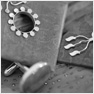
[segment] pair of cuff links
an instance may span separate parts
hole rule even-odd
[[[19,68],[24,71],[24,73],[22,77],[21,78],[19,86],[20,87],[20,91],[23,92],[27,92],[25,93],[29,92],[33,93],[34,92],[40,88],[40,86],[44,85],[46,81],[47,81],[50,76],[50,74],[52,71],[50,65],[46,62],[41,62],[43,61],[39,62],[38,62],[34,64],[34,65],[29,68],[25,66],[20,64],[21,63],[16,62],[12,63],[4,72],[5,76],[9,76],[18,68]],[[26,88],[31,87],[28,89]],[[34,87],[33,88],[33,89],[30,88]],[[41,78],[42,77],[44,78]]]
[[[68,53],[71,55],[69,56],[73,56],[71,57],[78,55],[76,54],[80,54],[85,51],[88,47],[90,42],[93,41],[93,31],[92,33],[92,37],[90,38],[87,37],[83,35],[73,36],[71,36],[67,38],[65,38],[66,42],[70,42],[76,40],[78,38],[84,38],[84,40],[82,40],[74,44],[70,43],[67,45],[63,47],[67,50],[68,50],[81,44],[82,43],[86,43],[86,45],[82,50],[78,51],[79,50],[73,50],[75,51]]]

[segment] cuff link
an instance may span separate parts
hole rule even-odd
[[[14,63],[11,64],[11,65],[7,67],[4,71],[4,75],[7,76],[9,76],[13,74],[16,70],[17,69],[20,67]]]
[[[18,62],[13,62],[12,64],[7,67],[4,71],[4,75],[6,76],[10,76],[11,75],[18,69],[20,69],[23,73],[29,70],[29,67],[26,66],[21,64]],[[45,62],[39,62],[35,64],[34,65],[32,65],[36,67],[32,68],[32,73],[35,73],[39,67],[40,68],[41,68],[49,64]],[[32,66],[31,65],[31,67],[32,67]]]
[[[93,31],[92,33],[92,37],[90,38],[87,37],[83,35],[73,36],[71,36],[65,39],[67,42],[70,42],[77,39],[78,38],[85,38],[85,40],[82,40],[74,44],[70,43],[67,45],[63,47],[67,50],[80,44],[84,42],[85,43],[86,43],[85,49],[84,47],[81,51],[80,49],[80,51],[76,50],[72,52],[69,53],[71,57],[72,56],[76,56],[76,55],[81,53],[87,49],[89,45],[90,42],[93,41]]]
[[[5,76],[9,76],[13,74],[17,69],[19,69],[24,73],[27,69],[28,71],[28,67],[20,64],[21,63],[15,62],[14,62],[4,70],[4,74]]]
[[[8,23],[8,24],[12,26],[10,26],[11,31],[15,31],[17,33],[14,33],[18,36],[23,36],[24,38],[28,38],[29,34],[31,36],[35,36],[35,32],[38,32],[39,30],[40,21],[38,19],[38,14],[34,13],[33,13],[32,9],[28,8],[27,10],[26,8],[22,6],[22,7],[19,8],[21,9],[15,8],[14,7],[13,13],[9,13],[10,20],[9,18]],[[24,18],[21,18],[22,14],[24,16],[25,14],[26,17]],[[24,29],[29,28],[29,31],[28,29],[26,30]],[[26,19],[30,19],[28,23],[28,20]],[[28,17],[29,18],[25,19],[27,17]],[[22,23],[21,21],[22,19]],[[20,26],[19,24],[20,22]],[[26,23],[26,27],[25,25]],[[17,26],[18,24],[18,28]],[[30,21],[31,20],[31,23]],[[28,25],[29,24],[29,27]],[[24,27],[21,27],[22,26]],[[30,27],[31,26],[33,27]]]

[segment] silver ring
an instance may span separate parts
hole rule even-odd
[[[24,38],[28,38],[29,34],[31,36],[35,36],[35,33],[39,31],[40,20],[39,22],[38,18],[38,14],[34,13],[33,13],[32,9],[28,8],[26,10],[26,8],[22,6],[22,7],[19,8],[21,9],[15,8],[14,9],[14,13],[12,12],[13,13],[9,13],[10,20],[9,18],[8,23],[8,24],[12,25],[10,27],[11,31],[14,31],[17,36],[23,36]],[[24,32],[24,30],[23,32],[21,28],[23,27],[20,27],[18,28],[15,22],[17,20],[16,17],[20,15],[23,14],[27,16],[31,19],[33,24],[32,29]],[[27,29],[23,26],[25,29],[23,30]],[[25,23],[25,22],[24,21],[24,23]],[[31,27],[30,26],[30,28],[31,28]],[[20,29],[19,30],[19,28],[20,28]]]

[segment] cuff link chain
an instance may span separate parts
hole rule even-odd
[[[93,31],[92,33],[92,37],[90,38],[87,37],[83,35],[73,36],[71,36],[65,39],[67,41],[65,42],[70,42],[77,39],[78,38],[85,38],[85,40],[82,40],[74,44],[70,43],[67,45],[63,47],[67,50],[80,44],[84,42],[85,44],[86,42],[86,45],[82,50],[78,51],[79,50],[74,50],[74,51],[69,53],[71,57],[72,56],[77,56],[75,55],[80,54],[88,48],[90,42],[93,41]]]

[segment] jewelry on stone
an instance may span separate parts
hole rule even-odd
[[[32,9],[28,8],[27,10],[26,8],[22,6],[22,7],[19,8],[21,9],[15,8],[14,9],[12,14],[10,11],[9,15],[10,19],[8,20],[8,24],[12,26],[10,26],[11,31],[15,31],[17,36],[21,36],[21,34],[24,38],[28,38],[29,34],[31,36],[35,36],[35,32],[38,32],[39,30],[40,21],[38,19],[38,14],[34,13],[33,13]],[[20,15],[21,13],[26,15],[30,17],[30,20],[32,18],[34,22],[34,28],[33,26],[32,30],[26,31],[25,32],[21,30],[21,27],[17,28],[17,27],[15,23],[15,18],[17,22],[16,16],[17,18],[17,15]],[[19,20],[19,19],[18,18],[18,20]],[[19,28],[20,28],[20,29],[19,30]]]
[[[73,36],[71,36],[65,39],[67,42],[70,42],[77,39],[78,38],[85,38],[85,40],[82,40],[74,44],[70,43],[67,45],[63,47],[67,50],[80,44],[84,42],[85,43],[86,42],[87,43],[85,47],[81,50],[80,51],[76,50],[72,52],[69,53],[71,57],[72,56],[76,56],[76,55],[81,53],[87,49],[89,45],[90,42],[93,41],[93,31],[92,33],[92,37],[90,38],[87,37],[83,35]]]

